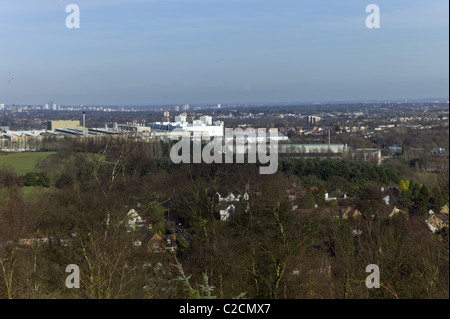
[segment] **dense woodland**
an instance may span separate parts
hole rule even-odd
[[[260,175],[256,164],[173,164],[168,157],[170,145],[161,142],[149,143],[129,137],[92,140],[64,140],[58,147],[58,152],[39,163],[41,173],[19,176],[9,167],[0,167],[0,298],[445,298],[449,297],[449,263],[448,230],[433,234],[424,222],[430,208],[438,210],[448,202],[448,158],[445,173],[435,174],[422,169],[407,155],[392,159],[380,166],[365,162],[310,159],[282,159],[275,175]],[[138,212],[152,224],[152,231],[161,234],[173,233],[171,221],[181,223],[189,238],[177,236],[178,252],[149,253],[144,247],[133,247],[133,234],[125,231],[122,222],[130,207],[139,207]],[[231,192],[236,195],[250,194],[248,200],[236,202],[236,213],[230,222],[220,220],[217,192],[225,196]],[[81,288],[69,289],[65,286],[66,268],[69,263],[79,265],[81,272]],[[370,264],[378,264],[381,274],[381,289],[369,289],[365,286],[366,268]],[[398,190],[394,205],[406,212],[390,218],[389,214],[395,206],[383,203],[382,188]],[[49,244],[20,245],[19,240],[38,230],[50,239]],[[338,215],[349,206],[362,212],[359,218],[341,219]],[[325,190],[330,194],[348,194],[348,198],[325,202],[323,196]],[[57,241],[75,230],[79,235],[65,247]],[[302,191],[294,200],[287,195],[287,190],[293,187]],[[24,195],[23,185],[36,187],[36,192]]]

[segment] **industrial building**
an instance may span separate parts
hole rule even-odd
[[[78,120],[74,120],[76,121],[48,121],[47,127],[47,131],[52,132],[56,131],[58,129],[77,129],[79,130],[86,129],[80,125],[80,121]]]
[[[170,137],[170,133],[175,130],[179,130],[181,132],[190,132],[193,134],[200,135],[206,137],[211,137],[220,136],[220,137],[224,135],[224,127],[222,121],[217,121],[213,122],[212,117],[208,116],[204,116],[199,119],[201,120],[195,120],[191,123],[187,122],[187,117],[184,115],[180,115],[175,117],[175,122],[154,122],[147,125],[152,129],[152,135],[159,137]]]
[[[347,146],[344,144],[279,144],[279,153],[286,154],[290,154],[294,153],[303,154],[326,153],[343,153],[347,151]]]
[[[369,162],[375,163],[376,165],[380,165],[382,162],[381,149],[373,148],[367,148],[363,149],[353,149],[346,153],[346,159],[353,160]]]

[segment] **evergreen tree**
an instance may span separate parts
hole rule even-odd
[[[35,174],[31,172],[28,173],[27,172],[23,178],[24,187],[25,186],[33,187],[36,186],[37,180],[37,178]]]
[[[320,207],[321,206],[325,204],[325,197],[326,191],[323,185],[320,185],[317,192],[317,203]]]
[[[36,185],[39,186],[46,187],[50,187],[51,181],[49,176],[44,172],[44,173],[39,174],[38,178],[37,176]]]
[[[424,185],[423,185],[420,190],[418,197],[416,200],[416,204],[417,208],[419,214],[424,215],[428,212],[429,208],[428,204],[429,202],[429,198],[430,194],[428,188]]]
[[[413,181],[411,181],[410,184],[409,188],[411,192],[411,198],[415,205],[417,206],[417,203],[419,199],[420,189],[421,191],[421,186]]]
[[[307,186],[306,193],[303,198],[302,203],[304,208],[309,209],[310,209],[314,208],[315,204],[315,202],[313,194],[310,188],[308,187]]]
[[[446,198],[444,194],[441,189],[442,188],[436,187],[434,187],[432,191],[431,200],[431,209],[435,212],[439,212],[441,209],[447,202]]]

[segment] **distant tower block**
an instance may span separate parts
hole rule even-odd
[[[82,126],[85,127],[86,127],[86,115],[84,111],[82,114]]]
[[[321,117],[315,116],[308,116],[307,119],[309,124],[315,124],[321,120]]]
[[[175,106],[175,110],[177,113],[180,109],[180,107],[179,106]]]
[[[217,108],[220,109],[221,108],[221,104],[217,104]]]

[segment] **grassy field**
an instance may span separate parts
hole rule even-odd
[[[4,165],[12,167],[18,175],[23,175],[28,172],[40,172],[36,167],[36,165],[39,160],[49,156],[56,153],[52,152],[24,152],[22,153],[8,153],[4,154],[0,153],[0,167]]]
[[[24,186],[23,188],[22,186],[23,193],[25,196],[26,197],[35,196],[44,195],[51,190],[51,188],[35,187],[28,187]]]

